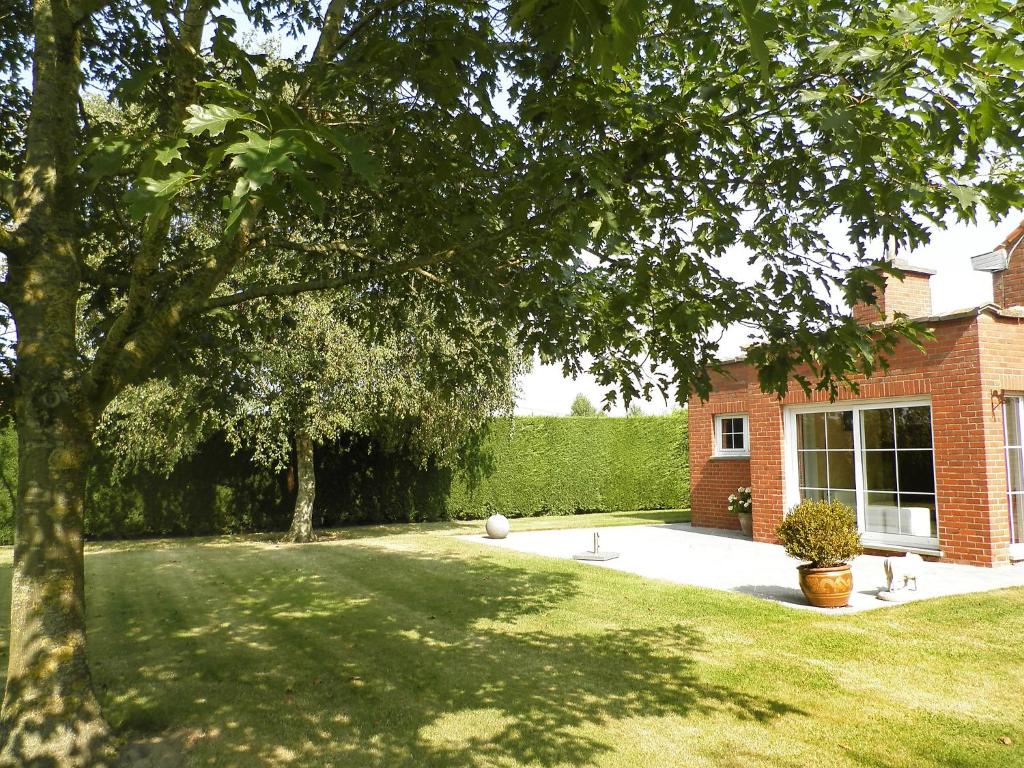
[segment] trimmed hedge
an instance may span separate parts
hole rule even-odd
[[[600,511],[660,509],[686,507],[689,503],[689,480],[686,413],[671,416],[614,418],[604,417],[522,417],[493,423],[483,443],[480,472],[461,472],[456,475],[447,502],[450,515],[460,518],[481,518],[496,512],[510,517]]]
[[[86,488],[85,533],[91,539],[128,538],[153,536],[208,535],[282,529],[288,526],[294,501],[293,489],[289,489],[287,474],[270,472],[258,467],[246,455],[234,454],[224,440],[214,439],[204,445],[193,459],[179,464],[169,476],[143,471],[121,478],[114,477],[108,462],[101,458],[91,469]]]
[[[18,476],[17,464],[18,441],[16,431],[8,424],[0,428],[0,543],[7,544],[12,543],[14,526],[13,515],[13,508]]]
[[[686,413],[663,417],[523,417],[494,421],[465,465],[454,470],[421,464],[414,457],[384,450],[369,439],[352,435],[330,446],[317,446],[317,500],[313,522],[319,527],[372,523],[484,518],[496,512],[512,516],[688,507],[689,501]],[[245,455],[234,455],[222,440],[211,440],[195,458],[178,466],[169,477],[144,471],[118,480],[102,458],[90,473],[87,490],[86,535],[90,538],[196,535],[287,529],[294,501],[294,479],[289,471],[274,473],[255,466]],[[13,430],[0,430],[0,472],[8,489],[16,485],[16,440]],[[13,531],[10,495],[0,486],[0,543],[10,543]]]

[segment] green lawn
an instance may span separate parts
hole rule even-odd
[[[670,585],[577,563],[533,557],[460,540],[452,534],[481,528],[478,523],[355,529],[318,544],[284,547],[256,539],[219,539],[91,546],[88,557],[90,647],[95,680],[112,723],[129,742],[164,743],[148,764],[202,766],[435,766],[447,768],[478,766],[1024,766],[1024,589],[939,600],[846,617],[813,615],[749,597]],[[650,522],[682,515],[636,514],[514,521],[515,528]],[[3,566],[0,611],[7,617],[9,566]]]

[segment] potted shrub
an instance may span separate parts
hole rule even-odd
[[[852,573],[848,562],[863,551],[854,511],[849,507],[837,501],[817,501],[805,500],[793,507],[777,530],[777,534],[788,555],[806,563],[798,567],[800,587],[810,604],[819,607],[842,607],[847,605],[853,586]]]
[[[730,495],[728,501],[729,503],[728,508],[731,513],[737,515],[742,533],[747,536],[752,536],[752,489],[749,487],[739,487],[735,493]]]

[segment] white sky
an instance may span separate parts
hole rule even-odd
[[[996,224],[981,214],[976,225],[951,223],[944,231],[934,233],[930,244],[899,257],[911,264],[937,270],[931,281],[933,311],[937,314],[988,303],[992,300],[991,274],[972,271],[970,257],[991,250],[1002,241],[1020,221],[1021,211]],[[515,413],[523,415],[567,415],[574,397],[581,392],[600,408],[606,390],[587,375],[575,380],[564,378],[560,367],[535,364],[533,371],[519,380],[520,392]],[[738,251],[720,266],[723,273],[739,279],[755,279],[743,252]],[[721,356],[725,358],[739,354],[747,338],[742,328],[728,329],[721,346]],[[656,401],[639,403],[642,410],[649,414],[663,414],[677,407],[674,402],[666,403],[659,397]],[[608,411],[614,415],[622,415],[624,410],[621,405]]]

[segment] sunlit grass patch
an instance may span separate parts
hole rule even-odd
[[[839,618],[799,612],[755,598],[646,580],[629,574],[475,545],[457,537],[470,523],[412,527],[387,526],[353,535],[340,530],[320,544],[281,547],[259,537],[97,547],[87,555],[90,652],[95,681],[110,721],[135,749],[153,743],[188,766],[352,766],[466,768],[533,766],[890,766],[1016,766],[1024,764],[1024,589],[951,598]],[[513,525],[576,526],[648,520],[650,512],[597,517],[532,518]],[[0,610],[7,617],[6,572]]]

